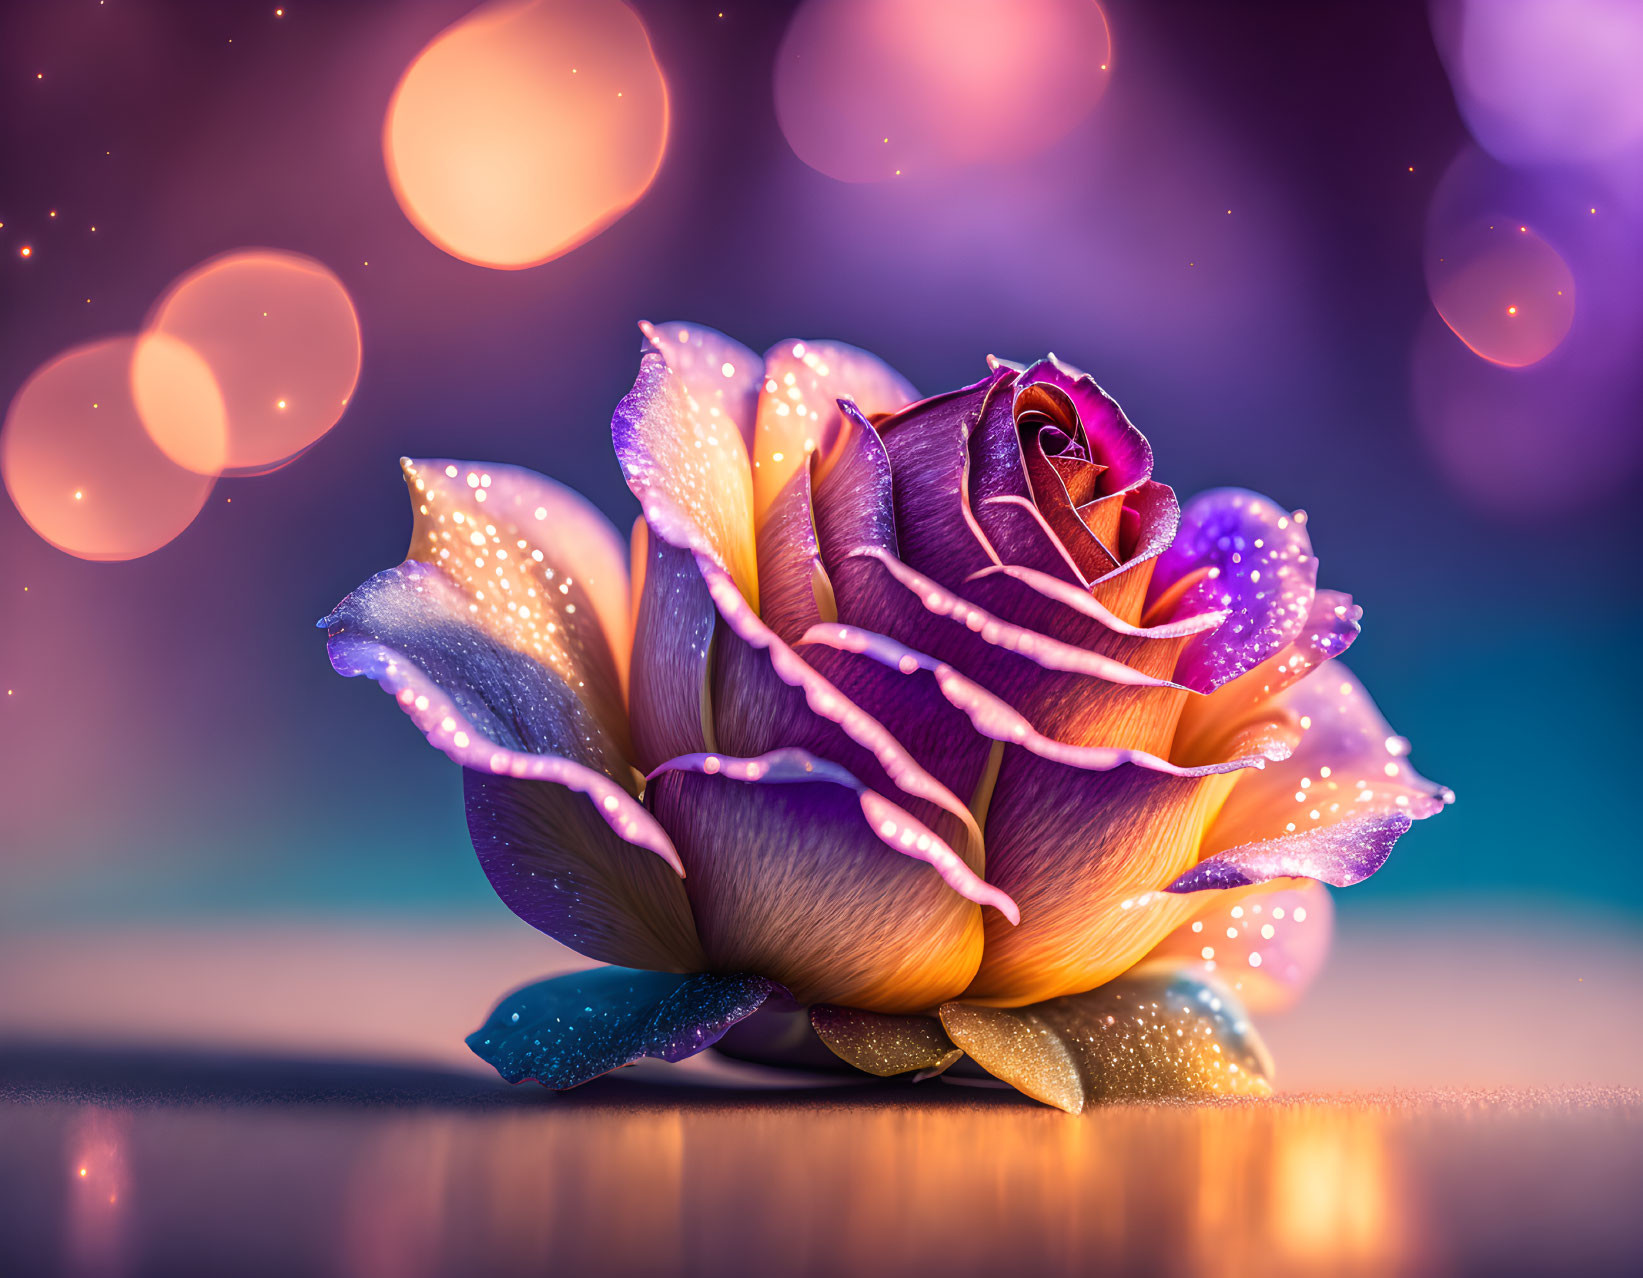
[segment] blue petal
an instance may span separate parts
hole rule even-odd
[[[512,1084],[531,1078],[552,1089],[568,1089],[650,1055],[675,1062],[711,1046],[732,1026],[757,1010],[769,997],[786,993],[777,983],[755,975],[673,974],[610,966],[550,978],[514,990],[494,1008],[484,1025],[466,1039],[468,1046]]]

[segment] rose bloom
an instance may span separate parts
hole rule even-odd
[[[924,399],[883,361],[839,342],[783,341],[763,358],[710,328],[649,324],[637,380],[612,421],[617,458],[642,511],[627,543],[591,504],[548,478],[499,463],[405,461],[415,520],[407,561],[368,580],[323,621],[337,671],[374,678],[463,773],[469,828],[484,873],[513,912],[608,969],[520,990],[470,1042],[507,1076],[568,1085],[648,1053],[677,1060],[727,1033],[751,1055],[813,1059],[816,1040],[871,1073],[943,1070],[962,1057],[1066,1109],[1108,1095],[1263,1089],[1271,1068],[1232,990],[1259,1008],[1281,1005],[1316,971],[1329,937],[1328,893],[1378,870],[1397,838],[1452,797],[1413,772],[1397,737],[1338,658],[1357,635],[1360,611],[1346,594],[1320,588],[1305,515],[1244,489],[1211,490],[1184,504],[1153,475],[1152,446],[1091,378],[1051,357],[1025,367],[996,361],[977,383]]]

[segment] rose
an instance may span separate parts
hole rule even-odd
[[[532,987],[504,1001],[471,1043],[508,1075],[567,1085],[648,1052],[674,1059],[736,1029],[744,1048],[796,1001],[834,1052],[875,1073],[946,1067],[963,1049],[992,1071],[1069,1108],[1118,1091],[1258,1086],[1268,1069],[1238,1010],[1202,981],[1233,957],[1246,975],[1270,953],[1267,982],[1309,975],[1318,956],[1262,898],[1312,879],[1342,887],[1375,872],[1400,834],[1451,796],[1417,776],[1359,684],[1335,660],[1357,634],[1359,611],[1348,596],[1320,589],[1304,516],[1241,489],[1207,492],[1184,506],[1152,476],[1151,445],[1093,380],[1051,357],[1025,368],[996,361],[976,384],[926,399],[874,356],[839,343],[781,342],[764,358],[702,326],[650,326],[638,378],[612,422],[616,453],[641,510],[628,550],[596,509],[552,480],[504,465],[405,461],[416,517],[409,558],[366,582],[323,622],[338,672],[374,677],[463,769],[470,830],[483,870],[510,909],[580,953],[621,967]],[[1150,989],[1165,1024],[1131,1075],[1072,1058],[1120,1022],[1109,1011],[1127,990]],[[1060,1041],[1060,1083],[1025,1065]],[[1207,1049],[1222,1043],[1246,1065],[1237,1079]],[[1202,1050],[1160,1047],[1186,1024]],[[1236,956],[1211,943],[1236,915]]]

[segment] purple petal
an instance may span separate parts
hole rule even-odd
[[[823,643],[803,643],[803,657],[850,701],[872,715],[926,770],[952,793],[964,797],[973,813],[976,793],[985,784],[992,742],[976,733],[965,714],[945,699],[930,678],[910,679],[894,668]],[[953,845],[978,873],[984,862],[979,829],[973,817],[967,822],[935,804],[906,795],[899,800],[908,811]],[[875,759],[841,746],[824,731],[817,731],[810,738],[796,743],[813,752],[844,763],[870,786],[892,792]],[[838,731],[817,721],[818,728]]]
[[[1093,581],[1121,563],[1119,551],[1124,494],[1112,489],[1113,470],[1098,458],[1071,397],[1059,387],[1043,380],[1029,384],[1025,374],[1017,383],[1013,414],[1034,504],[1085,578]]]
[[[849,424],[833,451],[818,458],[813,483],[814,492],[813,511],[818,550],[838,593],[844,587],[839,579],[841,566],[857,547],[870,546],[894,555],[898,553],[891,461],[884,440],[853,403],[846,401],[839,405]]]
[[[1162,606],[1170,618],[1223,610],[1231,613],[1221,627],[1195,641],[1183,655],[1176,679],[1197,691],[1208,692],[1254,668],[1283,649],[1303,631],[1312,605],[1318,571],[1301,513],[1292,514],[1261,495],[1238,489],[1217,489],[1199,495],[1187,504],[1175,543],[1159,558],[1149,592],[1149,610]]]
[[[470,815],[476,850],[503,899],[530,921],[594,957],[684,966],[700,960],[678,875],[683,869],[666,833],[635,796],[620,683],[627,656],[627,571],[614,530],[581,498],[551,481],[508,467],[437,461],[404,464],[418,516],[410,560],[367,581],[325,618],[330,659],[340,674],[375,679],[438,748],[469,771],[469,793],[480,800]]]
[[[829,1002],[885,1012],[913,1011],[952,996],[968,981],[980,957],[981,911],[949,882],[964,882],[971,895],[1014,912],[1008,898],[973,877],[956,854],[904,811],[836,766],[796,751],[781,751],[760,759],[734,760],[715,755],[671,761],[655,774],[649,793],[657,814],[673,833],[689,873],[685,881],[710,967],[755,971],[781,981],[800,1002]]]
[[[1190,700],[1184,709],[1175,737],[1175,754],[1181,758],[1212,755],[1220,751],[1222,741],[1239,731],[1251,718],[1273,714],[1272,699],[1325,662],[1344,654],[1359,634],[1362,611],[1346,593],[1321,589],[1315,594],[1306,625],[1290,644],[1251,670],[1210,693]]]
[[[706,964],[679,876],[652,853],[618,837],[592,802],[567,785],[466,770],[463,775],[468,827],[483,872],[505,905],[528,923],[588,958],[663,971],[700,971]]]
[[[1179,502],[1172,487],[1149,478],[1128,491],[1125,498],[1125,531],[1121,543],[1122,567],[1114,570],[1096,583],[1098,598],[1103,592],[1103,583],[1111,584],[1122,575],[1163,554],[1176,539],[1181,519]]]
[[[1029,627],[1051,633],[1062,633],[1071,623],[1063,617],[1056,621],[1060,608],[1076,612],[1112,632],[1133,637],[1157,639],[1199,634],[1214,629],[1230,615],[1223,611],[1179,618],[1155,625],[1140,626],[1125,620],[1092,596],[1088,590],[1073,586],[1061,579],[1016,565],[992,565],[974,573],[965,584],[966,594]],[[988,590],[1000,590],[1013,603],[988,603]],[[1006,583],[1018,583],[1023,589],[1013,589]]]
[[[1329,953],[1333,933],[1334,907],[1329,889],[1317,880],[1285,878],[1228,891],[1205,892],[1196,898],[1204,906],[1189,924],[1179,927],[1144,960],[1144,970],[1167,967],[1214,975],[1225,982],[1252,1013],[1280,1012],[1292,1006],[1321,971]]]
[[[916,603],[920,611],[911,613],[915,619],[923,615],[924,624],[918,627],[921,634],[970,634],[983,645],[1022,657],[1044,669],[1085,675],[1112,683],[1137,687],[1174,687],[1170,680],[1147,674],[1096,650],[1079,646],[1012,622],[947,589],[876,547],[861,547],[852,554],[875,560],[902,589],[902,611],[909,612]],[[881,603],[878,610],[887,615],[899,610]]]
[[[759,754],[785,746],[810,745],[818,732],[833,735],[868,755],[889,786],[946,810],[961,821],[979,842],[980,833],[968,807],[932,774],[878,721],[842,693],[764,623],[744,599],[727,572],[705,556],[698,556],[698,565],[727,631],[720,635],[712,670],[714,723],[717,743],[725,752],[743,755]],[[837,757],[832,750],[822,750],[829,757]]]
[[[1007,374],[996,374],[969,387],[921,401],[878,425],[894,474],[895,521],[905,561],[947,585],[956,585],[972,572],[1001,561],[987,542],[970,504],[968,439],[995,391],[1006,384]]]
[[[617,747],[580,699],[548,667],[505,646],[468,621],[464,599],[437,569],[414,561],[379,575],[352,593],[329,619],[331,661],[340,674],[375,678],[437,746],[465,769],[471,835],[482,866],[504,903],[528,922],[590,957],[670,968],[701,966],[685,896],[676,876],[684,871],[666,831],[624,786],[631,774]]]
[[[1076,745],[1109,745],[1160,753],[1168,750],[1186,693],[1167,678],[1186,639],[1174,633],[1123,635],[1058,603],[1044,601],[1029,588],[1007,577],[982,577],[967,584],[962,595],[920,573],[877,547],[864,547],[840,563],[829,563],[843,623],[891,636],[915,650],[936,657],[1016,709],[1047,736]],[[1016,624],[1010,617],[1024,611],[1054,629],[1049,632]],[[976,603],[977,596],[986,596],[1000,611]]]
[[[1079,769],[1108,770],[1127,763],[1176,776],[1201,776],[1261,765],[1265,756],[1252,756],[1197,768],[1183,768],[1143,751],[1099,746],[1075,745],[1046,737],[1012,706],[937,659],[913,650],[890,637],[835,623],[820,623],[804,636],[805,645],[820,645],[867,658],[909,679],[922,673],[931,676],[945,700],[966,715],[975,731],[990,740],[1021,746],[1041,756]]]
[[[1014,902],[981,879],[949,845],[895,804],[872,791],[840,765],[796,749],[780,749],[755,758],[738,758],[716,754],[691,755],[669,760],[654,771],[651,777],[681,770],[723,776],[731,780],[769,784],[801,784],[824,782],[851,790],[856,794],[870,829],[889,849],[932,865],[951,889],[979,905],[991,905],[1016,922]]]
[[[710,692],[706,681],[717,615],[692,553],[678,548],[651,533],[642,518],[634,526],[634,557],[639,585],[631,665],[629,704],[636,763],[645,770],[675,755],[709,748]]]
[[[413,530],[407,560],[433,564],[464,598],[451,606],[502,644],[541,661],[576,689],[614,735],[625,740],[624,688],[631,631],[628,545],[607,519],[581,495],[549,478],[519,467],[444,459],[400,460],[413,508]]]
[[[1087,585],[1086,578],[1037,507],[1024,458],[1014,409],[1015,379],[1008,383],[1000,382],[970,436],[969,498],[978,523],[1000,562],[1028,567],[1078,585]]]
[[[1126,417],[1117,403],[1090,376],[1065,365],[1052,355],[1027,368],[1020,379],[1021,387],[1043,382],[1057,387],[1070,398],[1089,441],[1092,459],[1108,468],[1103,478],[1103,492],[1121,492],[1152,475],[1153,453],[1149,440]]]
[[[1373,875],[1387,860],[1394,844],[1412,825],[1411,817],[1401,812],[1378,817],[1352,819],[1333,825],[1246,844],[1203,860],[1168,886],[1170,893],[1191,893],[1214,889],[1227,889],[1259,884],[1276,878],[1295,877],[1315,879],[1336,887],[1348,887]]]
[[[761,617],[782,640],[791,643],[811,625],[834,612],[832,587],[821,562],[812,512],[810,467],[802,466],[794,470],[765,515],[758,532],[758,563]]]

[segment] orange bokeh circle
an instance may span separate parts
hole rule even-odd
[[[487,5],[439,34],[408,67],[394,93],[385,119],[383,145],[390,183],[405,214],[428,239],[455,257],[491,268],[516,269],[537,265],[565,253],[604,229],[641,198],[659,170],[669,129],[666,87],[641,21],[621,0],[528,0]]]
[[[1524,367],[1542,360],[1560,345],[1573,325],[1576,289],[1573,274],[1559,253],[1528,225],[1499,217],[1431,236],[1426,267],[1430,297],[1443,321],[1477,356],[1508,367]]]
[[[71,555],[90,560],[128,560],[156,551],[182,532],[202,508],[215,480],[174,463],[154,442],[137,410],[133,389],[134,359],[140,339],[124,335],[76,347],[45,363],[25,382],[11,403],[0,438],[0,476],[23,518],[42,538]],[[162,383],[165,409],[195,423],[196,439],[208,438],[207,424],[221,411],[217,388],[203,362],[160,345],[149,374]]]
[[[247,249],[222,255],[190,271],[173,285],[152,311],[146,332],[176,339],[196,351],[215,377],[226,409],[227,445],[220,469],[245,474],[274,468],[309,447],[340,419],[357,385],[361,363],[361,335],[357,314],[345,287],[326,265],[299,254],[269,249]],[[174,416],[169,427],[157,420],[149,424],[158,445],[183,465],[198,469],[209,452],[198,436],[185,439],[182,425]],[[142,357],[135,368],[139,406],[148,409]]]
[[[227,409],[210,367],[195,348],[165,333],[148,332],[138,335],[133,348],[130,374],[131,390],[136,410],[152,441],[171,461],[198,474],[216,476],[225,468],[228,458]]]

